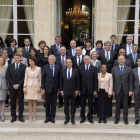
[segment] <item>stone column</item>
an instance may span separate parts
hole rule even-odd
[[[55,0],[35,0],[34,7],[34,24],[35,38],[34,36],[35,40],[35,44],[34,47],[37,48],[38,48],[38,42],[42,40],[45,40],[46,42],[46,46],[47,44],[50,48],[50,45],[54,44],[55,30],[55,24],[54,26],[55,22]]]

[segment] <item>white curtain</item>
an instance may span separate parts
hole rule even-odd
[[[127,20],[129,15],[130,9],[130,7],[118,7],[118,20]],[[118,21],[117,24],[117,34],[124,34],[124,33],[126,26],[127,22],[125,21]],[[130,5],[131,1],[132,0],[119,0],[118,3],[118,5]],[[118,36],[117,39],[117,43],[120,44],[123,36]]]
[[[24,7],[25,15],[27,20],[35,19],[34,18],[34,8],[32,7]],[[32,21],[27,21],[28,29],[28,30],[30,34],[34,34],[34,22]],[[24,5],[34,5],[34,0],[23,0]],[[30,35],[33,45],[34,45],[34,36],[32,35]]]
[[[12,11],[12,6],[0,6],[0,19],[11,19]],[[8,31],[10,25],[10,21],[6,20],[0,20],[0,33],[5,33],[5,35],[0,35],[3,39],[5,41],[7,35],[6,35]],[[3,5],[12,5],[12,1],[10,0],[0,0],[0,3]]]

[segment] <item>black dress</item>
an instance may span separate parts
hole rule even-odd
[[[40,49],[36,51],[36,56],[39,57],[43,55],[44,54],[40,52]]]
[[[39,60],[40,66],[41,67],[42,67],[47,64],[49,64],[48,59],[48,57],[43,57],[45,56],[41,55]]]
[[[88,51],[85,47],[86,53],[85,55],[89,55],[90,57],[90,51],[93,49],[89,50]]]

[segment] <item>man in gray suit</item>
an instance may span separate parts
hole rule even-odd
[[[132,70],[133,76],[133,94],[135,101],[135,119],[136,119],[135,123],[136,125],[139,124],[139,109],[140,95],[140,58],[138,58],[137,61],[138,67]]]
[[[118,124],[120,117],[120,112],[121,102],[123,105],[123,114],[124,124],[128,125],[128,97],[131,96],[132,96],[132,72],[131,68],[125,65],[124,66],[125,61],[125,57],[123,56],[119,56],[118,58],[119,66],[117,66],[112,69],[113,83],[113,96],[115,96],[116,100],[116,107],[115,118],[116,118],[114,123],[117,124]]]

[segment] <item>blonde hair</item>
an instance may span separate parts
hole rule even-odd
[[[95,52],[97,55],[97,59],[99,56],[99,55],[97,51],[93,51],[90,55],[90,56],[92,60],[92,56]]]
[[[4,57],[0,56],[0,58],[2,58],[4,62],[3,63],[3,67],[5,65],[5,61]]]
[[[23,54],[24,52],[25,51],[21,48],[17,48],[16,51],[17,53],[17,51],[21,51]]]

